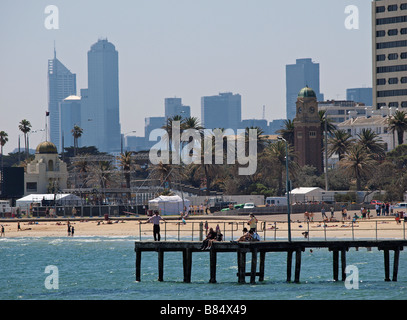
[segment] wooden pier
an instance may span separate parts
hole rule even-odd
[[[158,252],[158,281],[164,281],[164,253],[172,251],[183,253],[183,281],[188,283],[191,282],[192,267],[192,253],[209,254],[210,264],[210,272],[209,283],[216,283],[216,273],[217,257],[218,253],[229,252],[235,252],[237,255],[237,262],[238,268],[237,277],[239,283],[246,283],[246,276],[250,277],[250,283],[255,283],[258,276],[258,281],[263,281],[265,268],[266,253],[271,252],[287,252],[287,281],[291,283],[292,275],[293,257],[295,253],[294,282],[299,283],[301,270],[301,254],[307,249],[322,248],[326,248],[332,253],[333,259],[333,280],[339,281],[339,256],[340,254],[341,275],[340,280],[345,282],[346,276],[346,252],[351,248],[377,248],[384,253],[384,267],[385,281],[397,281],[400,251],[407,245],[407,240],[395,240],[371,241],[365,240],[355,241],[352,240],[348,241],[295,241],[291,242],[283,241],[241,242],[237,243],[227,242],[214,242],[210,250],[200,250],[202,242],[164,241],[166,242],[142,241],[135,242],[136,262],[135,261],[136,275],[136,281],[141,281],[141,264],[142,252],[147,251]],[[390,251],[394,251],[393,271],[392,278],[390,278]],[[246,255],[251,254],[251,265],[250,272],[246,272]]]

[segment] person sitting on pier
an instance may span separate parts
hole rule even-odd
[[[244,234],[237,240],[240,242],[247,241],[251,241],[252,239],[252,235],[247,230],[247,228],[244,228],[243,231]]]
[[[212,240],[216,239],[217,234],[216,233],[213,229],[212,227],[211,227],[206,237],[203,241],[202,246],[201,245],[200,250],[204,250],[208,249],[210,240]]]
[[[208,242],[208,246],[206,247],[206,251],[207,250],[211,249],[213,242],[218,241],[223,241],[223,235],[220,230],[221,229],[217,228],[216,235],[217,236],[213,239],[209,239]]]
[[[256,231],[253,231],[252,229],[248,231],[250,232],[249,233],[251,237],[251,240],[249,241],[260,241],[260,237]]]

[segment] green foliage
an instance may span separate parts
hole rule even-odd
[[[354,192],[349,192],[345,194],[336,194],[335,197],[335,201],[340,202],[356,202],[356,193]]]

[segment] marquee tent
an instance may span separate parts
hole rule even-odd
[[[75,195],[71,194],[31,194],[17,200],[16,201],[16,206],[19,207],[23,207],[28,206],[32,203],[41,203],[42,200],[53,201],[55,198],[57,206],[58,205],[79,205],[81,204],[83,200],[79,197]]]
[[[160,214],[165,215],[178,215],[183,211],[183,207],[184,207],[188,208],[190,204],[190,201],[184,198],[184,201],[181,197],[177,195],[175,196],[160,196],[154,199],[150,200],[149,201],[149,209],[152,210],[159,210]]]

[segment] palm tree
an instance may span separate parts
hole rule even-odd
[[[194,130],[198,131],[200,137],[200,141],[194,141],[194,138],[191,136],[189,139],[188,143],[192,143],[194,149],[196,142],[200,143],[203,135],[203,132],[204,128],[200,123],[197,117],[188,117],[182,121],[181,129],[182,131],[187,130]],[[193,150],[190,150],[190,152],[189,156],[193,157]]]
[[[109,185],[109,184],[112,180],[112,173],[116,172],[115,171],[115,168],[111,160],[103,160],[103,161],[99,161],[91,165],[89,168],[90,173],[88,182],[93,183],[91,184],[95,187],[99,187],[100,186],[102,190],[106,189]]]
[[[277,195],[279,196],[283,194],[283,184],[284,178],[286,174],[285,172],[286,168],[286,146],[284,141],[279,140],[276,142],[272,143],[266,148],[264,152],[264,156],[270,159],[272,164],[273,168],[277,174]],[[293,147],[289,145],[288,152],[288,156],[291,158],[294,154]],[[295,164],[292,160],[289,163],[290,167],[289,170],[292,174],[292,169],[295,169]]]
[[[153,166],[148,169],[152,171],[150,175],[152,179],[159,179],[160,181],[160,185],[165,185],[165,188],[171,189],[171,182],[174,175],[174,169],[173,171],[174,166],[170,164],[165,164],[160,161],[157,165]]]
[[[19,130],[23,132],[24,136],[25,150],[26,154],[26,158],[28,158],[29,153],[28,146],[28,134],[31,130],[31,124],[28,120],[24,119],[20,121],[19,126]]]
[[[133,166],[133,161],[132,156],[134,152],[130,151],[124,151],[126,152],[119,154],[121,155],[117,157],[118,162],[119,160],[119,165],[122,169],[126,183],[126,188],[129,189],[131,188],[131,170]],[[132,200],[131,199],[131,194],[130,190],[127,194],[128,201]]]
[[[352,136],[344,130],[334,130],[328,142],[329,144],[328,153],[329,151],[329,156],[332,156],[333,154],[337,154],[340,162],[349,149],[353,141]]]
[[[388,121],[389,128],[392,133],[397,132],[398,142],[399,146],[400,145],[404,143],[404,133],[407,129],[407,115],[405,111],[396,111],[394,115],[395,116],[390,117]]]
[[[385,149],[383,141],[378,134],[373,131],[369,128],[367,129],[363,128],[361,132],[357,134],[358,138],[358,143],[362,145],[365,150],[369,153],[375,156],[377,155],[379,158],[384,156],[385,152]]]
[[[8,139],[8,134],[4,131],[0,131],[0,138],[1,154],[1,168],[3,173],[3,148],[6,143],[7,143]]]
[[[348,177],[356,179],[356,187],[359,192],[361,189],[361,183],[362,179],[368,176],[372,171],[376,163],[376,162],[372,157],[361,144],[355,144],[350,147],[349,152],[345,156],[340,162],[340,166]]]
[[[85,154],[78,160],[74,160],[72,166],[74,177],[75,183],[75,187],[77,187],[78,181],[77,177],[78,179],[79,177],[79,186],[83,188],[87,188],[87,178],[88,172],[90,169],[90,164],[88,160],[86,159],[91,155],[89,154]]]
[[[328,134],[332,134],[335,129],[336,131],[336,127],[333,123],[332,119],[326,117],[326,110],[319,110],[318,112],[320,120],[321,130],[321,132],[325,132],[325,124],[326,126],[327,132]],[[326,125],[325,123],[326,121]]]
[[[246,145],[246,150],[248,150],[249,136],[249,130],[256,130],[256,139],[257,151],[258,153],[262,153],[267,146],[268,145],[268,141],[264,136],[264,132],[262,128],[255,126],[257,127],[255,127],[251,126],[253,127],[248,127],[245,129]]]
[[[77,154],[78,144],[78,140],[82,135],[83,131],[84,130],[77,125],[74,125],[74,127],[71,131],[74,138],[74,156],[78,155]]]
[[[292,147],[294,144],[294,124],[292,120],[288,119],[286,120],[284,120],[284,127],[277,131],[278,135],[279,133]]]
[[[162,130],[163,129],[166,131],[167,135],[162,138],[168,142],[169,150],[170,152],[172,149],[172,142],[173,126],[173,122],[179,121],[180,123],[180,129],[182,129],[184,120],[183,120],[182,116],[178,115],[175,115],[175,116],[167,118],[165,125],[162,126]]]

